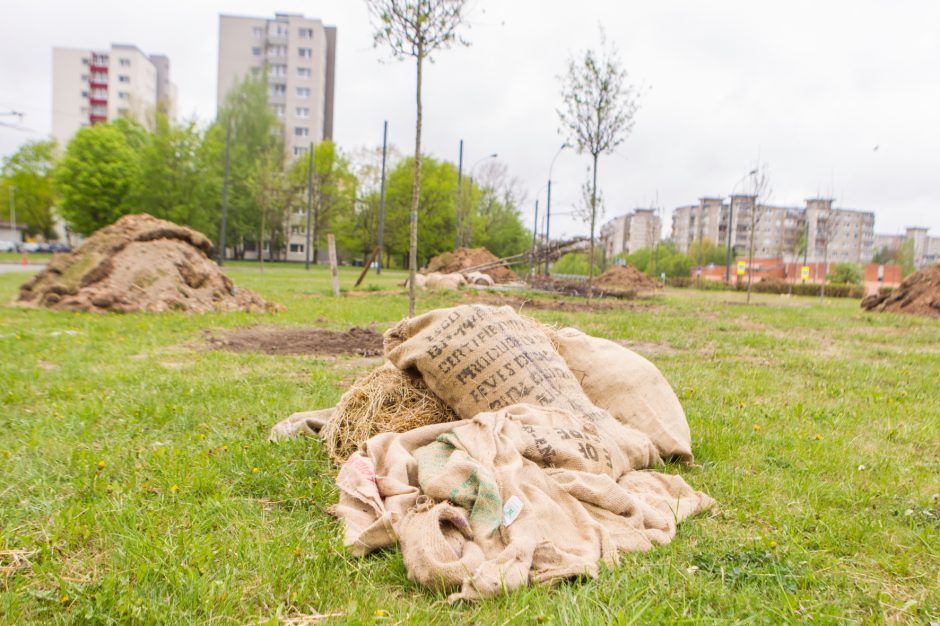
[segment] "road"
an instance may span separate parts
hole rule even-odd
[[[44,269],[45,264],[33,264],[23,265],[19,263],[0,263],[0,274],[18,272],[25,272],[34,273]]]

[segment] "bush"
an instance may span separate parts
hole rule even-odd
[[[790,293],[794,295],[819,297],[821,285],[817,283],[796,283],[792,285],[786,281],[776,280],[765,280],[752,283],[751,289],[753,293],[786,294]],[[699,288],[696,281],[688,277],[668,278],[666,282],[668,286],[682,288],[694,287],[703,290],[732,290],[740,292],[747,292],[747,285],[746,281],[730,286],[720,281],[703,280]],[[858,285],[832,283],[826,285],[825,293],[827,297],[863,298],[865,294],[864,288]]]

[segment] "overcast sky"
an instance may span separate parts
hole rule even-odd
[[[564,138],[558,134],[559,79],[569,55],[596,45],[599,23],[617,46],[632,81],[647,87],[632,135],[615,153],[601,159],[600,183],[607,201],[605,220],[639,206],[659,205],[665,210],[664,234],[668,236],[671,210],[705,195],[729,195],[734,184],[759,160],[769,167],[773,203],[799,206],[808,196],[833,194],[839,206],[876,211],[876,232],[899,232],[907,225],[924,225],[940,237],[940,4],[933,0],[760,1],[736,0],[630,2],[623,0],[474,0],[468,37],[472,47],[441,52],[425,73],[425,147],[434,156],[456,160],[458,140],[465,139],[465,165],[495,151],[529,192],[524,212],[529,225],[536,196],[542,207],[550,162]],[[348,149],[380,143],[383,118],[389,120],[391,141],[407,154],[414,142],[414,63],[385,61],[384,51],[373,49],[368,15],[363,1],[127,0],[4,0],[0,28],[0,109],[26,112],[22,131],[0,126],[0,155],[8,155],[24,142],[47,136],[51,128],[52,46],[107,48],[111,42],[134,43],[146,52],[170,56],[172,80],[178,85],[180,114],[210,121],[215,111],[219,12],[272,17],[275,11],[300,12],[338,27],[335,140]],[[553,176],[553,234],[586,232],[586,227],[565,213],[577,199],[589,158],[565,151],[558,159]]]

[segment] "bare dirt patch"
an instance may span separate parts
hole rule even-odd
[[[626,266],[613,266],[609,268],[595,280],[595,285],[610,290],[637,291],[648,291],[660,289],[661,285],[634,267],[628,265]]]
[[[54,255],[45,269],[21,286],[18,303],[24,306],[49,308],[72,311],[107,312],[158,312],[174,310],[192,312],[245,310],[250,311],[273,311],[283,307],[267,302],[253,292],[237,288],[209,256],[212,250],[212,243],[202,233],[144,214],[124,216],[113,224],[97,231],[71,253]]]
[[[640,310],[647,311],[659,309],[660,305],[648,302],[628,301],[616,299],[596,299],[591,301],[561,300],[556,299],[526,298],[518,296],[504,296],[467,292],[463,299],[470,302],[498,306],[511,306],[518,310],[537,310],[571,312],[596,312],[612,310]]]
[[[203,332],[210,349],[242,353],[249,352],[258,352],[277,355],[290,354],[344,355],[355,355],[363,357],[379,356],[383,354],[383,334],[367,328],[353,327],[346,331],[292,327],[249,326],[218,334],[208,330]]]

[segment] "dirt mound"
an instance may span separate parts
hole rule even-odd
[[[252,291],[238,289],[209,256],[213,246],[207,237],[193,230],[144,214],[124,216],[113,224],[97,231],[72,252],[54,255],[46,268],[21,287],[18,302],[26,306],[39,306],[63,310],[132,312],[141,311],[157,312],[171,310],[198,312],[240,310],[255,311],[277,310],[280,306],[268,303]]]
[[[239,328],[219,336],[214,335],[209,331],[204,332],[211,349],[235,352],[262,352],[268,354],[305,354],[338,355],[352,354],[367,357],[383,355],[383,335],[371,329],[354,327],[345,332],[295,327],[252,326]]]
[[[489,263],[498,262],[498,258],[485,248],[461,248],[454,252],[445,252],[431,259],[427,267],[427,272],[438,272],[444,274],[464,271]],[[507,283],[519,280],[518,276],[506,265],[498,265],[488,269],[480,270],[484,273],[492,277],[495,282],[499,284]]]
[[[908,276],[900,285],[887,294],[873,294],[862,300],[861,307],[866,310],[875,311],[883,311],[912,314],[940,318],[940,264],[935,264]]]
[[[658,289],[661,285],[634,267],[628,265],[624,266],[612,266],[594,280],[596,286],[612,290],[638,291]]]

